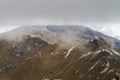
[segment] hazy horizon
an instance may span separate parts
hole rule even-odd
[[[111,0],[51,0],[53,1],[45,0],[9,0],[11,1],[5,0],[0,0],[0,12],[1,10],[0,17],[0,32],[8,31],[12,29],[14,29],[15,26],[22,25],[43,25],[58,24],[58,25],[62,24],[81,25],[92,28],[93,29],[104,33],[108,35],[116,37],[116,36],[120,36],[120,31],[119,33],[120,25],[120,18],[119,13],[120,15],[120,8],[119,10],[120,4],[119,6],[120,2],[119,0],[109,1]]]

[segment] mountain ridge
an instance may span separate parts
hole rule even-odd
[[[34,25],[30,26],[22,26],[11,31],[1,34],[0,33],[0,37],[8,39],[6,38],[8,38],[12,39],[12,37],[14,41],[15,38],[13,37],[17,37],[17,39],[18,41],[20,37],[20,40],[22,40],[24,35],[28,34],[32,34],[33,36],[33,34],[39,36],[45,40],[48,41],[47,39],[52,40],[57,43],[58,42],[53,40],[53,37],[54,38],[60,41],[64,41],[60,38],[64,38],[67,40],[64,42],[69,41],[67,42],[72,41],[76,41],[82,39],[89,39],[87,40],[94,38],[96,36],[100,36],[105,37],[103,38],[107,40],[107,42],[108,42],[115,47],[119,48],[120,40],[119,40],[115,38],[104,34],[97,31],[95,31],[87,27],[85,27],[81,25],[44,25],[46,26],[40,25],[42,26],[38,25]],[[51,36],[52,38],[50,38]]]
[[[37,26],[36,29],[33,25],[32,28],[26,28],[25,32],[21,32],[22,30],[16,29],[16,30],[19,34],[23,34],[22,37],[22,41],[18,41],[6,40],[7,39],[0,40],[0,79],[9,80],[57,80],[108,80],[119,80],[120,78],[119,73],[120,75],[120,68],[119,70],[120,62],[120,52],[119,48],[112,47],[112,45],[108,43],[108,40],[104,39],[107,36],[95,36],[91,35],[90,33],[95,33],[93,32],[87,28],[84,29],[88,29],[84,31],[82,28],[82,31],[77,30],[69,27],[70,28],[63,28],[58,31],[57,30],[53,28],[56,32],[51,31],[42,26],[39,30]],[[17,35],[18,38],[15,39],[19,39],[20,36]],[[16,37],[16,34],[14,34],[13,37]],[[91,32],[85,32],[89,30]],[[24,30],[25,28],[22,29]],[[71,31],[74,30],[76,31]]]

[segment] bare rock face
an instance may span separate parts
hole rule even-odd
[[[89,41],[87,45],[85,46],[92,51],[96,51],[100,49],[109,48],[110,48],[110,45],[101,37],[96,36],[96,37],[90,40]]]

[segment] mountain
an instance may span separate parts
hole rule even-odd
[[[12,31],[6,32],[8,33],[1,34],[0,47],[0,79],[3,80],[120,80],[120,68],[119,70],[120,62],[120,51],[119,47],[115,43],[119,44],[119,40],[109,36],[107,36],[99,32],[93,30],[89,28],[77,25],[49,25],[45,26],[23,26]]]
[[[48,25],[44,26],[40,25],[42,26],[38,25],[33,25],[29,26],[22,26],[11,31],[1,34],[0,33],[0,38],[5,39],[18,41],[23,39],[23,36],[28,35],[36,36],[40,37],[44,40],[50,43],[58,43],[56,44],[61,43],[59,44],[65,43],[69,43],[69,45],[72,41],[72,43],[75,42],[79,42],[79,40],[88,40],[94,38],[96,36],[101,36],[111,45],[116,48],[120,48],[120,40],[117,39],[101,33],[93,30],[87,27],[86,27],[79,25]]]

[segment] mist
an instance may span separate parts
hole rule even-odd
[[[115,37],[120,35],[119,31],[120,25],[119,26],[120,19],[120,15],[119,17],[120,12],[120,8],[119,10],[120,4],[119,6],[120,2],[119,0],[113,0],[115,1],[109,0],[51,0],[53,1],[45,0],[9,0],[11,1],[5,0],[0,0],[0,33],[2,33],[6,32],[15,28],[19,25],[23,26],[24,25],[82,25],[93,29],[104,33],[111,36]]]

